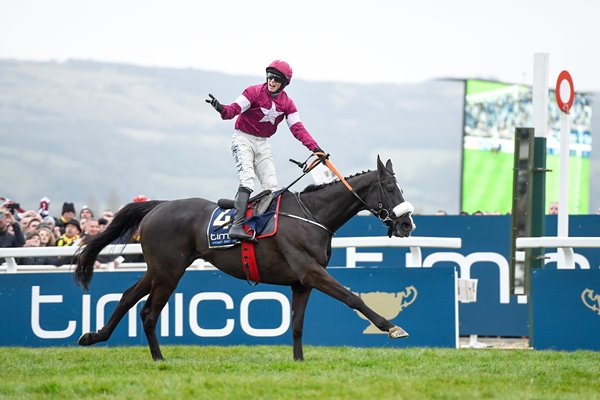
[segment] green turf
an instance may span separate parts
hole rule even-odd
[[[291,346],[212,347],[194,346],[162,346],[166,362],[152,362],[146,347],[36,348],[0,348],[0,399],[67,399],[72,398],[127,399],[447,399],[600,399],[600,352],[564,352],[486,349],[390,349],[338,348],[305,346],[305,362],[292,362]]]

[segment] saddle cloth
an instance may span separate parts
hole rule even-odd
[[[233,239],[229,237],[229,232],[234,217],[235,209],[218,206],[212,212],[207,231],[208,244],[209,248],[229,248],[239,243],[238,239]],[[256,239],[259,239],[275,235],[277,230],[278,222],[279,207],[281,196],[277,196],[276,201],[272,201],[265,213],[255,215],[255,209],[256,202],[249,203],[246,215],[246,219],[244,227],[247,232],[255,235]]]

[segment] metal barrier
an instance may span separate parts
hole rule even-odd
[[[460,238],[427,237],[390,238],[386,237],[342,237],[332,239],[332,248],[347,248],[347,255],[353,255],[350,267],[356,266],[356,261],[360,261],[360,256],[357,257],[356,248],[377,247],[397,247],[410,248],[410,253],[406,255],[408,267],[422,267],[422,257],[421,248],[461,248],[462,242]],[[80,248],[76,246],[65,246],[67,247],[7,248],[0,248],[0,258],[6,259],[6,273],[14,273],[33,270],[29,266],[17,265],[15,258],[39,256],[73,256]],[[109,245],[101,251],[99,255],[117,255],[142,254],[141,244],[120,244],[118,245]],[[214,268],[211,264],[199,258],[191,265],[196,268]],[[60,271],[61,269],[54,266],[35,266],[35,271]],[[145,263],[127,263],[119,266],[132,269],[145,268]],[[110,270],[115,268],[109,263],[104,267]]]
[[[352,267],[356,266],[356,261],[361,261],[360,252],[358,255],[355,251],[356,248],[362,248],[375,247],[379,248],[392,247],[402,247],[410,249],[410,253],[406,255],[406,267],[422,267],[422,255],[421,248],[461,248],[463,241],[459,238],[429,237],[414,237],[399,238],[379,237],[349,237],[333,238],[332,243],[332,248],[347,248],[347,259],[351,260],[347,266]],[[382,261],[380,260],[368,259],[371,261]]]
[[[600,237],[525,237],[516,239],[516,247],[520,249],[533,248],[554,248],[561,249],[563,257],[558,257],[558,269],[575,269],[575,257],[573,248],[600,248]]]

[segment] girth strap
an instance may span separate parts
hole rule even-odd
[[[241,244],[241,250],[242,266],[248,283],[254,286],[261,282],[260,277],[256,260],[254,248],[254,243],[249,241],[242,241]]]

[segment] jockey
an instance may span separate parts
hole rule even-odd
[[[294,103],[283,89],[290,84],[292,77],[292,69],[286,61],[275,60],[266,69],[266,83],[250,86],[230,105],[222,105],[211,93],[206,101],[210,103],[221,116],[222,120],[228,120],[238,116],[235,125],[231,148],[239,179],[239,186],[235,199],[235,214],[233,224],[229,232],[229,237],[241,240],[248,240],[253,238],[243,228],[247,203],[254,186],[254,175],[258,177],[263,190],[276,190],[277,184],[276,173],[268,138],[276,132],[278,124],[285,118],[288,126],[293,135],[305,146],[311,151],[325,154],[304,126]]]

